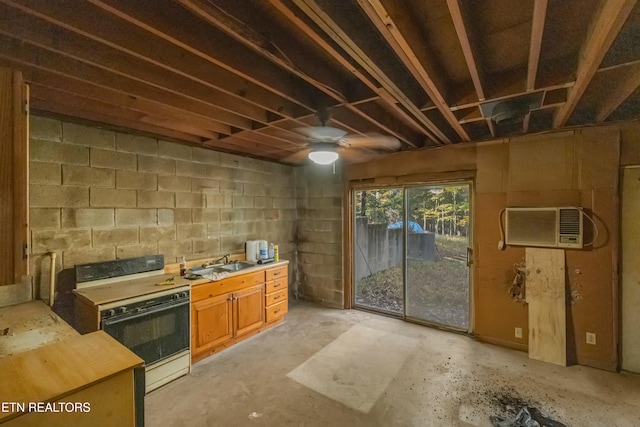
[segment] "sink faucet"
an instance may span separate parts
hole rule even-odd
[[[222,260],[224,260],[224,264],[228,264],[229,262],[229,258],[231,254],[229,253],[230,254],[226,254],[219,258],[213,261],[212,260],[212,264],[215,264]]]

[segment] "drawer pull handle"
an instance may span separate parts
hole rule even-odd
[[[279,284],[276,284],[272,286],[275,288],[281,286],[280,282]]]
[[[280,272],[274,272],[273,275],[274,276],[280,275],[282,273]]]
[[[282,298],[280,297],[282,296],[277,296],[272,299],[276,300]]]
[[[281,310],[282,309],[277,309],[279,310],[274,311],[274,314],[276,314],[280,312]]]

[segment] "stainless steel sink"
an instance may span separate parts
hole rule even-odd
[[[255,267],[255,265],[253,264],[241,262],[237,262],[216,267],[217,269],[235,272],[236,271],[238,271],[253,267]]]

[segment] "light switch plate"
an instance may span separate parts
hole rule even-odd
[[[596,345],[596,335],[595,333],[587,332],[586,335],[586,342],[587,344]]]
[[[522,339],[522,328],[518,327],[516,327],[515,330],[515,337],[518,338]]]

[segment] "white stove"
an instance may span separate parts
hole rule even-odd
[[[189,372],[190,367],[190,286],[187,280],[177,276],[164,274],[164,262],[162,254],[152,256],[80,265],[76,265],[76,281],[77,313],[79,328],[82,333],[102,329],[146,361],[145,390],[149,392]]]

